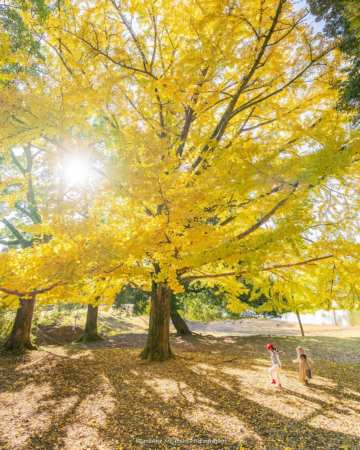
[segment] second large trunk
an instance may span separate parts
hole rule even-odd
[[[152,282],[151,303],[151,307],[149,323],[149,328],[146,346],[141,355],[142,358],[152,361],[163,361],[169,359],[172,355],[170,347],[169,335],[170,333],[170,311],[171,291],[166,283],[160,283]]]
[[[88,303],[86,320],[84,332],[83,336],[79,340],[85,342],[90,342],[100,340],[102,339],[98,333],[97,329],[98,317],[98,306],[94,306]]]
[[[175,295],[171,295],[171,311],[170,313],[172,322],[176,330],[179,335],[190,335],[192,334],[187,324],[184,319],[180,315],[178,310],[177,303]]]
[[[19,352],[23,351],[27,349],[31,349],[35,348],[31,342],[31,328],[33,316],[34,307],[35,303],[35,299],[34,297],[30,299],[19,299],[19,307],[17,310],[15,319],[13,325],[12,330],[4,345],[5,349],[9,351]]]

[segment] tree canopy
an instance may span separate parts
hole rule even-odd
[[[234,313],[243,309],[240,298],[250,285],[272,299],[301,297],[304,304],[322,305],[335,297],[338,304],[355,306],[359,295],[358,227],[359,131],[351,126],[352,114],[336,110],[340,95],[334,86],[342,80],[343,57],[334,40],[310,28],[307,11],[286,0],[244,1],[182,1],[174,9],[174,1],[100,0],[96,4],[64,0],[54,5],[45,1],[39,14],[39,3],[25,2],[18,13],[22,24],[36,43],[36,52],[24,46],[11,45],[10,28],[2,21],[4,44],[0,55],[2,68],[15,61],[28,68],[36,64],[36,70],[3,71],[0,94],[3,116],[0,133],[3,171],[1,177],[1,213],[6,221],[16,220],[19,232],[32,235],[32,245],[20,251],[18,246],[0,254],[0,289],[4,298],[37,296],[48,302],[69,299],[89,303],[112,297],[129,281],[152,290],[154,297],[183,291],[183,282],[199,281],[206,286],[221,286]],[[38,156],[32,186],[36,212],[43,219],[29,225],[27,218],[34,203],[26,193],[30,177],[27,168],[20,181],[8,164],[19,168],[17,156],[27,149]],[[84,185],[67,183],[60,170],[68,155],[86,159],[92,171],[91,181]],[[6,239],[18,238],[8,225]],[[27,206],[21,201],[27,195]]]

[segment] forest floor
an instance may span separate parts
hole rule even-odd
[[[175,358],[165,363],[147,363],[137,357],[147,338],[139,323],[129,322],[127,328],[103,341],[86,345],[69,343],[79,331],[69,326],[43,328],[38,339],[39,349],[23,356],[15,357],[0,355],[0,450],[62,449],[70,450],[169,449],[282,449],[360,449],[360,337],[314,336],[303,338],[294,335],[272,337],[271,341],[277,343],[283,351],[282,391],[269,383],[269,359],[264,346],[271,339],[267,336],[233,336],[195,335],[186,339],[172,335],[171,340]],[[309,386],[301,385],[297,378],[296,365],[292,361],[295,357],[295,347],[300,344],[304,346],[313,360],[314,378]],[[270,331],[260,327],[264,335]]]

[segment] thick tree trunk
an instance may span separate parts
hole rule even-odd
[[[100,336],[97,331],[98,311],[98,306],[94,306],[88,303],[86,321],[84,332],[84,333],[80,339],[79,340],[79,341],[86,342],[91,342],[103,339]]]
[[[17,310],[11,333],[10,334],[5,343],[4,346],[6,350],[16,352],[21,352],[30,349],[30,350],[36,348],[31,342],[31,330],[33,314],[35,302],[35,297],[29,299],[19,299],[20,304]]]
[[[176,298],[173,294],[171,297],[171,309],[170,314],[172,322],[176,330],[179,335],[191,335],[192,333],[189,328],[185,321],[181,316],[178,311],[176,302]]]
[[[305,335],[302,323],[301,318],[299,311],[296,311],[296,313],[297,317],[301,332],[302,337],[306,336]]]
[[[172,355],[170,347],[169,335],[170,317],[170,310],[171,292],[166,283],[158,283],[152,282],[151,305],[147,342],[145,348],[141,354],[141,357],[150,361],[163,361],[169,359]]]

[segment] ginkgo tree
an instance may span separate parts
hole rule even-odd
[[[33,312],[36,298],[42,304],[52,304],[62,302],[75,302],[89,305],[83,340],[93,340],[97,338],[97,308],[99,303],[112,303],[115,295],[130,278],[126,266],[126,261],[133,257],[132,242],[127,231],[138,227],[129,226],[131,217],[120,226],[111,220],[111,214],[116,205],[101,200],[99,185],[95,206],[91,209],[91,186],[87,185],[85,195],[83,186],[71,185],[80,175],[73,171],[74,151],[69,162],[62,154],[59,168],[53,144],[49,145],[33,136],[36,143],[29,143],[24,147],[18,146],[3,152],[3,159],[0,169],[3,188],[0,192],[0,201],[3,238],[0,242],[4,249],[0,257],[0,301],[7,305],[18,306],[12,330],[5,344],[7,350],[20,350],[24,348],[33,348],[30,335]],[[21,107],[16,113],[16,119],[23,117],[22,113],[28,114],[29,110],[23,104],[24,112]],[[121,276],[109,278],[110,274],[121,268]],[[7,142],[8,127],[4,127],[5,134],[2,142]],[[121,238],[114,243],[113,237],[116,231]],[[125,207],[117,206],[118,214]],[[20,131],[14,126],[11,131]],[[136,269],[132,276],[136,280]],[[20,119],[21,127],[25,124]]]
[[[180,1],[174,9],[174,1],[101,0],[94,4],[64,0],[55,6],[47,4],[51,13],[42,21],[28,8],[22,12],[23,21],[35,36],[39,36],[44,57],[42,85],[37,101],[58,112],[54,121],[44,120],[43,132],[59,143],[76,129],[86,130],[87,137],[101,143],[111,162],[105,173],[106,181],[101,199],[111,212],[112,242],[122,242],[121,228],[125,226],[133,240],[128,259],[121,260],[125,252],[112,253],[128,277],[138,275],[144,282],[151,281],[151,308],[148,341],[142,354],[144,358],[165,360],[170,357],[169,326],[171,293],[182,291],[182,280],[222,284],[234,309],[240,307],[237,295],[247,288],[238,281],[242,275],[254,286],[286,297],[292,278],[318,267],[320,281],[336,259],[339,284],[344,282],[345,267],[351,266],[352,284],[357,289],[353,276],[358,270],[353,232],[356,222],[347,208],[332,208],[328,218],[342,217],[342,227],[348,231],[341,236],[328,232],[318,212],[331,207],[324,193],[335,180],[343,187],[348,173],[358,176],[358,133],[347,126],[350,117],[336,112],[337,93],[332,86],[338,77],[341,60],[334,43],[315,33],[307,22],[307,12],[296,8],[291,0],[235,1]],[[108,277],[114,279],[122,276],[119,268]],[[314,303],[323,296],[321,290],[312,296]],[[358,209],[358,198],[354,195],[352,204]],[[315,236],[309,235],[311,229],[319,230]],[[338,230],[339,224],[328,228]]]
[[[48,236],[33,235],[20,229],[21,225],[32,225],[41,223],[41,217],[38,209],[33,180],[34,175],[33,171],[34,161],[37,155],[29,145],[24,148],[11,149],[9,155],[11,159],[10,168],[9,163],[5,157],[0,165],[1,179],[4,188],[0,191],[0,216],[2,236],[0,243],[5,248],[25,249],[30,247],[36,242],[46,241]],[[21,348],[32,348],[30,336],[30,332],[35,300],[35,295],[28,300],[19,297],[19,303],[12,330],[4,346],[9,350]],[[8,270],[8,266],[4,265],[4,269]]]
[[[12,350],[19,350],[32,347],[30,336],[30,329],[35,299],[41,304],[75,303],[98,306],[101,298],[101,304],[112,304],[116,294],[129,281],[129,277],[136,282],[139,278],[140,282],[146,277],[143,270],[137,266],[134,257],[132,236],[124,230],[119,234],[121,238],[115,246],[112,237],[116,228],[109,222],[101,225],[100,230],[96,217],[91,216],[82,221],[57,222],[50,225],[44,223],[21,228],[37,234],[51,232],[51,239],[20,249],[13,248],[0,254],[0,302],[11,307],[20,301],[13,329],[7,347]],[[98,337],[96,331],[96,308],[88,316],[84,334],[84,341],[93,340]]]
[[[52,230],[51,225],[58,225],[61,210],[61,223],[67,223],[70,216],[76,224],[86,208],[90,194],[88,185],[86,198],[71,190],[71,186],[67,186],[67,173],[74,161],[74,154],[64,169],[68,152],[63,152],[64,135],[57,132],[64,114],[62,114],[60,93],[52,99],[49,91],[50,87],[41,82],[42,60],[36,36],[31,34],[22,21],[17,9],[5,7],[1,10],[1,24],[4,29],[2,45],[0,100],[2,108],[1,125],[0,209],[2,246],[4,252],[6,248],[17,249],[4,256],[1,276],[2,302],[18,307],[11,332],[5,344],[6,349],[13,350],[32,347],[30,334],[33,312],[36,298],[43,299],[45,293],[57,286],[49,281],[47,275],[42,279],[38,270],[38,282],[34,287],[22,270],[23,259],[17,264],[19,250],[45,243],[52,239],[55,232],[64,239],[69,239],[63,226],[61,235],[59,225]],[[85,336],[93,338],[95,334],[96,322],[88,320],[92,325],[85,328]],[[9,266],[9,260],[17,276],[13,278]],[[89,305],[89,316],[98,309]],[[19,288],[21,275],[26,283]],[[39,257],[40,253],[35,249],[34,258]],[[50,251],[44,248],[45,253],[50,259]],[[86,303],[87,297],[81,296],[82,303]],[[72,280],[63,275],[67,283]],[[37,273],[31,263],[32,273]],[[67,144],[75,145],[72,139]],[[54,147],[60,150],[55,155]],[[33,225],[43,224],[37,228]],[[66,297],[61,301],[68,301]]]
[[[41,217],[38,211],[33,182],[33,166],[36,155],[26,141],[24,147],[22,138],[31,130],[21,120],[17,122],[16,114],[20,104],[17,100],[17,92],[28,78],[32,79],[37,70],[36,62],[39,56],[38,51],[38,43],[25,27],[21,17],[11,5],[3,4],[0,10],[0,73],[1,125],[4,132],[1,136],[0,171],[0,218],[1,250],[8,248],[20,248],[24,249],[32,246],[34,237],[19,230],[18,224],[24,222],[25,224],[41,222]],[[9,348],[18,347],[31,347],[30,336],[30,330],[35,299],[33,296],[28,302],[21,297],[11,333],[5,345]],[[13,121],[24,129],[8,134],[9,126]],[[5,265],[2,269],[8,269]],[[12,144],[8,142],[12,140]]]

